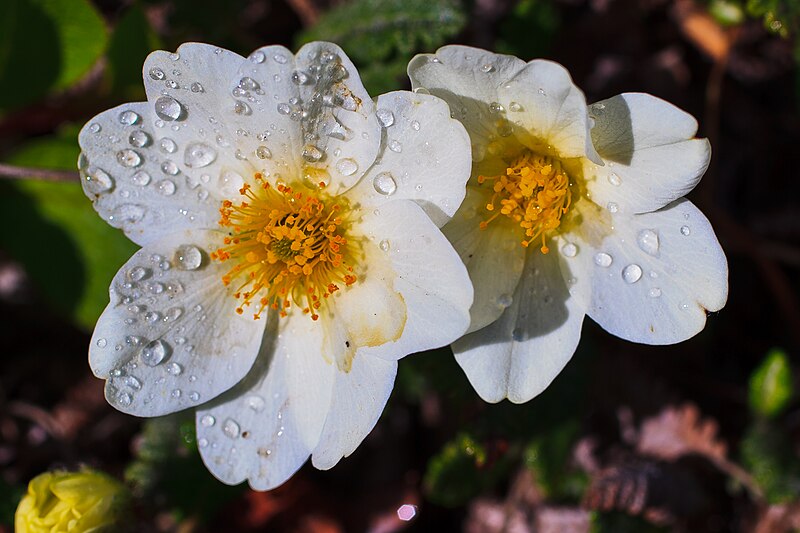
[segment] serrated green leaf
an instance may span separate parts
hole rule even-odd
[[[107,74],[110,80],[112,93],[126,100],[142,100],[144,96],[141,66],[149,53],[153,50],[161,48],[161,43],[151,26],[142,8],[136,4],[127,10],[117,23],[110,40],[108,48],[108,70]]]
[[[300,35],[298,44],[319,40],[336,42],[344,49],[359,68],[368,74],[363,80],[367,89],[373,94],[402,87],[399,79],[415,51],[431,52],[455,35],[464,27],[466,20],[461,3],[456,0],[355,0],[340,5],[324,14],[316,25]],[[396,66],[402,64],[402,73]]]
[[[120,231],[109,226],[99,217],[82,191],[79,183],[49,182],[29,180],[12,183],[0,183],[0,225],[15,230],[2,232],[0,245],[22,264],[46,300],[58,311],[70,317],[79,325],[91,330],[108,300],[108,288],[113,275],[137,248]],[[77,129],[63,135],[34,141],[21,149],[7,161],[15,165],[65,169],[74,169],[78,154]]]
[[[32,102],[49,91],[66,88],[86,74],[104,52],[108,37],[103,19],[88,0],[4,0],[3,14],[7,16],[3,21],[2,51],[0,55],[0,109],[6,109]]]
[[[752,411],[758,415],[768,418],[777,416],[787,405],[793,393],[792,373],[786,353],[777,349],[772,349],[759,366],[751,375],[749,383],[749,405]]]

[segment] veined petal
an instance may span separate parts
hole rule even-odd
[[[360,347],[354,357],[373,356],[394,360],[409,354],[446,345],[462,335],[469,325],[469,308],[472,302],[473,290],[465,267],[449,243],[418,205],[408,200],[398,200],[381,205],[378,213],[366,216],[361,226],[375,247],[370,265],[362,282],[368,288],[370,283],[389,284],[390,293],[399,295],[398,299],[381,298],[386,290],[375,290],[372,297],[367,289],[360,292],[343,291],[335,297],[335,307],[346,323],[345,327],[357,337],[368,337],[358,332],[365,325],[369,326],[368,313],[376,313],[372,320],[385,321],[390,310],[377,306],[372,310],[370,299],[376,297],[376,305],[382,300],[394,304],[405,303],[405,322],[399,336],[384,343]]]
[[[134,103],[119,106],[97,115],[80,132],[79,141],[83,154],[79,162],[84,192],[93,202],[95,210],[111,225],[122,229],[131,240],[140,245],[156,242],[170,233],[187,229],[209,229],[217,226],[219,199],[212,183],[201,185],[201,175],[191,178],[180,170],[179,162],[183,157],[176,142],[157,133],[153,125],[153,112],[149,103]],[[215,150],[207,146],[206,150]]]
[[[435,55],[429,54],[418,55],[409,62],[408,73],[414,90],[424,90],[445,100],[449,105],[454,116],[464,124],[473,144],[473,158],[480,160],[487,147],[498,135],[497,114],[490,109],[490,104],[499,101],[498,90],[501,84],[512,78],[525,66],[525,62],[513,56],[496,54],[479,49],[458,45],[451,45],[440,48]]]
[[[157,416],[184,409],[208,401],[234,385],[247,373],[256,358],[265,323],[242,317],[235,313],[235,301],[220,281],[227,268],[210,261],[207,254],[222,236],[214,233],[181,231],[145,246],[126,263],[114,278],[110,293],[111,302],[98,321],[89,349],[89,361],[95,375],[107,380],[106,395],[109,402],[119,410],[140,416]]]
[[[530,250],[525,270],[509,306],[498,319],[483,329],[469,334],[454,343],[452,347],[457,361],[478,393],[485,401],[494,403],[506,398],[515,403],[526,402],[543,391],[561,371],[572,356],[579,342],[586,304],[580,297],[571,295],[564,280],[556,253],[545,255],[536,250]]]
[[[395,199],[410,199],[421,205],[428,215],[440,226],[452,217],[464,198],[465,186],[471,171],[470,146],[469,138],[461,123],[449,117],[450,110],[444,101],[431,95],[417,94],[405,91],[397,91],[379,96],[376,103],[378,117],[384,123],[382,149],[379,159],[349,194],[367,204],[377,206]]]
[[[606,330],[624,339],[647,344],[672,344],[688,339],[703,329],[707,312],[722,309],[727,299],[727,261],[706,217],[689,201],[681,199],[656,212],[630,216],[617,216],[614,220],[614,231],[595,247],[574,236],[564,236],[577,245],[577,253],[566,261],[580,285],[588,282],[591,288],[591,302],[586,313]]]
[[[312,462],[315,467],[321,469],[328,469],[334,466],[341,458],[349,456],[359,445],[376,424],[392,391],[397,369],[397,362],[364,355],[356,357],[349,372],[336,371],[331,404],[319,442],[312,453]]]
[[[499,88],[499,101],[506,110],[508,120],[515,125],[514,136],[529,148],[563,158],[587,157],[592,160],[601,163],[592,145],[592,140],[589,134],[589,118],[584,94],[574,84],[567,70],[557,63],[545,60],[533,60]]]
[[[696,139],[697,123],[692,116],[669,103],[647,94],[627,93],[593,104],[589,110],[596,123],[592,131],[592,140],[606,166],[598,166],[586,160],[583,173],[587,180],[587,188],[593,200],[603,207],[614,201],[619,212],[631,214],[654,211],[685,195],[694,188],[708,167],[711,154],[710,143],[705,139]]]
[[[484,190],[470,186],[467,190],[467,196],[459,212],[442,230],[461,258],[467,269],[474,288],[474,300],[470,310],[471,322],[468,332],[476,331],[495,321],[508,305],[521,277],[525,263],[526,248],[521,245],[522,237],[517,225],[506,217],[498,217],[484,229],[480,229],[479,223],[486,218],[485,206],[489,198]]]
[[[295,314],[282,319],[270,315],[271,326],[265,335],[258,362],[242,382],[222,397],[196,411],[198,446],[204,462],[215,477],[228,484],[237,484],[246,479],[255,490],[267,490],[282,484],[306,461],[319,442],[331,402],[337,368],[328,352],[324,331],[320,323],[311,321],[307,316]]]

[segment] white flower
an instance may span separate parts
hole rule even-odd
[[[460,46],[447,46],[432,55],[418,56],[408,65],[414,89],[443,97],[470,134],[473,151],[473,170],[465,202],[444,230],[466,264],[475,288],[470,334],[452,345],[457,359],[480,396],[487,401],[525,402],[545,389],[572,356],[578,343],[585,314],[608,331],[629,341],[651,344],[674,344],[694,335],[703,329],[707,312],[721,309],[727,298],[727,262],[708,221],[694,205],[682,197],[696,185],[709,164],[710,146],[706,139],[694,139],[698,124],[691,116],[664,101],[645,94],[623,94],[589,106],[563,66],[540,59],[526,63],[517,58]]]
[[[430,217],[441,225],[460,205],[470,170],[468,136],[459,122],[451,119],[447,105],[436,97],[401,91],[370,99],[352,63],[337,45],[311,42],[294,55],[281,46],[264,47],[246,58],[205,44],[184,44],[176,53],[154,52],[143,66],[148,102],[123,105],[98,115],[80,132],[82,183],[100,215],[143,247],[121,269],[111,284],[110,303],[99,320],[90,347],[90,365],[97,376],[106,379],[106,399],[119,410],[141,416],[156,416],[197,406],[197,441],[204,461],[213,474],[226,483],[248,481],[256,489],[273,488],[289,478],[311,454],[314,466],[327,469],[352,452],[376,423],[392,388],[399,357],[450,343],[468,328],[472,291],[465,267]]]

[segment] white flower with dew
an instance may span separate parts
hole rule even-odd
[[[94,117],[80,132],[82,185],[100,215],[142,247],[121,269],[111,284],[110,303],[97,323],[88,354],[94,374],[106,380],[106,397],[115,408],[139,416],[155,416],[196,407],[197,442],[205,464],[218,479],[231,484],[247,480],[255,489],[271,489],[286,480],[311,456],[315,467],[326,469],[354,451],[376,422],[392,389],[399,357],[451,343],[468,328],[472,289],[466,269],[437,226],[453,215],[463,199],[470,171],[469,139],[461,124],[451,118],[446,103],[436,97],[402,91],[369,98],[350,59],[335,44],[309,43],[295,55],[279,45],[261,48],[246,58],[211,45],[183,44],[176,53],[153,52],[143,65],[147,102],[122,105]]]
[[[694,139],[698,125],[691,116],[668,103],[647,94],[624,94],[587,106],[585,98],[562,66],[542,59],[526,63],[518,58],[461,46],[449,46],[413,59],[408,69],[415,92],[441,96],[472,137],[473,168],[465,203],[443,230],[466,264],[475,288],[469,334],[452,345],[456,358],[479,395],[488,402],[525,402],[544,390],[566,364],[577,347],[585,314],[609,332],[627,340],[649,344],[670,344],[685,340],[703,329],[707,312],[721,309],[727,300],[727,261],[707,219],[684,195],[696,185],[708,166],[711,147],[706,139]]]

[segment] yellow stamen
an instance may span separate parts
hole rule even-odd
[[[541,252],[546,254],[550,251],[546,244],[547,235],[560,226],[562,217],[569,209],[572,198],[570,179],[557,159],[541,155],[526,150],[514,160],[504,174],[495,176],[478,176],[478,183],[492,187],[493,195],[485,207],[493,215],[479,223],[482,230],[500,215],[504,215],[518,223],[524,231],[525,238],[520,242],[525,248],[533,241],[541,239]]]
[[[222,201],[220,225],[229,229],[231,235],[223,240],[224,245],[211,254],[211,258],[220,262],[229,261],[234,264],[222,278],[224,285],[235,284],[236,312],[243,315],[245,307],[254,306],[253,318],[258,320],[264,310],[275,309],[284,317],[293,304],[314,320],[319,318],[318,312],[324,300],[343,286],[349,286],[357,281],[352,265],[357,256],[357,249],[346,237],[349,224],[343,213],[349,212],[346,200],[334,200],[321,193],[301,193],[283,185],[272,187],[258,172],[254,179],[261,187],[243,186],[238,192],[245,198],[237,204],[230,200]]]

